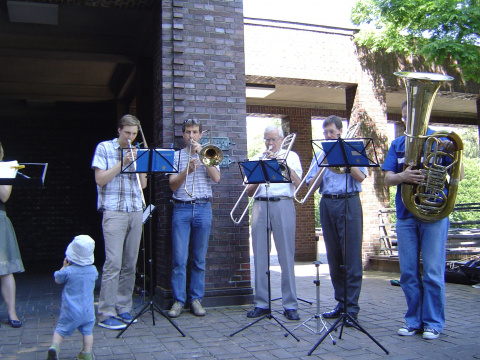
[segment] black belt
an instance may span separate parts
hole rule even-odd
[[[359,192],[351,192],[353,193],[341,194],[322,194],[322,197],[327,198],[344,198],[358,196],[359,194]]]
[[[255,198],[255,200],[262,201],[271,201],[276,202],[282,200],[288,200],[292,198],[284,196],[283,196],[281,197],[259,197]]]
[[[172,204],[173,203],[190,204],[203,204],[211,202],[211,198],[199,198],[201,199],[197,199],[188,201],[184,201],[176,199],[171,199]]]

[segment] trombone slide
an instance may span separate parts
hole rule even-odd
[[[259,184],[255,192],[250,199],[247,205],[244,209],[240,217],[236,218],[234,217],[234,213],[238,207],[242,199],[245,195],[247,193],[247,189],[248,185],[246,185],[242,193],[235,204],[230,213],[230,216],[232,220],[236,225],[240,224],[254,200],[256,196],[262,185],[263,184]],[[283,150],[287,150],[282,158],[286,160],[292,147],[296,137],[296,133],[292,133],[285,137],[277,153]],[[273,145],[269,145],[267,150],[259,161],[265,160],[267,155],[266,153],[272,149]]]
[[[146,206],[146,202],[144,196],[143,190],[141,182],[139,175],[139,173],[135,173],[136,177],[139,188],[141,195],[143,207],[145,210]],[[132,157],[132,161],[135,161],[135,156],[133,152],[131,141],[132,140],[128,139],[129,150]],[[136,165],[134,162],[133,166],[134,172],[136,169]]]

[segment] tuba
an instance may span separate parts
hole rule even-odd
[[[431,222],[439,220],[448,216],[454,207],[460,178],[463,144],[460,138],[456,133],[447,131],[439,131],[427,136],[427,128],[434,99],[439,88],[444,82],[454,80],[449,76],[438,74],[414,72],[395,72],[395,75],[403,79],[407,94],[407,117],[405,121],[405,156],[404,169],[411,165],[413,169],[419,169],[426,179],[420,184],[411,184],[405,183],[401,185],[401,195],[403,203],[409,212],[422,221]],[[454,152],[444,150],[441,138],[446,138],[454,143]],[[445,164],[445,158],[450,159],[449,163]]]

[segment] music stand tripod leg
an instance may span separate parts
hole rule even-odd
[[[152,294],[150,294],[150,300],[132,320],[132,321],[127,324],[126,328],[122,329],[120,333],[115,337],[118,338],[132,325],[134,320],[135,320],[148,311],[150,311],[152,315],[152,322],[155,327],[155,320],[154,311],[156,311],[163,316],[169,321],[171,325],[175,327],[178,332],[184,337],[186,336],[176,323],[171,320],[163,311],[157,304],[155,304],[152,298]],[[153,280],[153,262],[151,258],[153,253],[152,226],[152,220],[149,223],[149,258],[149,269],[150,273],[149,280],[150,290],[154,289]],[[148,172],[147,175],[150,184],[149,195],[150,203],[152,203],[152,188],[153,186],[152,181],[152,176],[153,172]]]
[[[384,347],[376,340],[364,329],[360,327],[358,323],[348,312],[347,289],[348,291],[347,276],[348,267],[347,262],[347,232],[348,204],[348,178],[347,174],[350,172],[351,168],[350,164],[346,164],[345,177],[345,194],[347,194],[345,198],[344,217],[344,235],[343,233],[344,253],[343,275],[344,297],[344,309],[340,316],[327,332],[314,346],[307,355],[311,355],[314,351],[326,337],[329,334],[339,326],[341,326],[341,331],[339,337],[340,340],[345,326],[347,323],[347,319],[357,329],[365,334],[378,346],[387,354],[389,354],[388,350]],[[342,139],[338,140],[342,142]]]
[[[317,253],[317,261],[314,262],[316,269],[316,280],[312,282],[316,285],[316,314],[312,316],[293,329],[292,332],[302,326],[306,327],[309,330],[313,333],[317,335],[322,334],[323,330],[327,329],[327,324],[324,320],[321,314],[320,309],[320,284],[319,271],[319,267],[322,262],[318,260],[318,245],[319,237],[315,236],[317,243],[316,249]],[[316,320],[316,331],[306,324],[310,321],[314,319]],[[329,334],[334,346],[336,342],[331,334]],[[285,337],[287,337],[289,333],[285,333]]]

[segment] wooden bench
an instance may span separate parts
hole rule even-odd
[[[480,203],[467,203],[465,204],[457,204],[452,212],[477,212],[479,215],[479,220],[463,221],[455,221],[451,220],[448,235],[446,247],[446,256],[447,260],[464,260],[473,258],[480,254]],[[378,214],[379,220],[380,244],[379,255],[384,256],[398,256],[396,230],[396,225],[391,218],[397,211],[393,208],[387,208],[385,209],[380,209]]]
[[[447,243],[447,260],[458,259],[463,260],[472,258],[476,255],[480,255],[480,219],[476,220],[460,221],[450,221],[450,225]],[[474,212],[478,213],[480,218],[480,203],[466,203],[462,204],[456,204],[452,213],[457,212]]]

